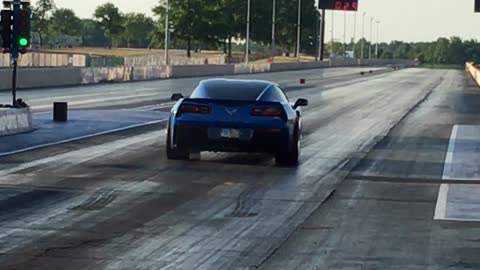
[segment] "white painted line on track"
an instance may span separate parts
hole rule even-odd
[[[172,107],[175,105],[175,102],[165,102],[167,103],[156,104],[144,106],[138,107],[128,108],[122,110],[129,111],[152,111],[160,109],[164,109]]]
[[[138,147],[146,147],[139,145],[150,141],[154,141],[162,137],[163,133],[159,130],[127,138],[98,145],[88,147],[76,150],[29,162],[21,164],[11,168],[0,170],[0,184],[8,184],[9,180],[6,176],[17,173],[23,170],[33,168],[40,165],[45,165],[50,163],[59,162],[66,164],[76,165],[106,155],[113,157],[115,151],[121,150],[133,145],[138,145]],[[17,176],[15,179],[15,184],[21,184]]]
[[[453,157],[455,149],[456,140],[458,135],[458,125],[454,125],[451,134],[445,160],[443,173],[442,176],[442,180],[450,180],[449,172],[453,163]],[[439,189],[435,211],[434,220],[442,220],[446,219],[446,211],[448,194],[449,184],[441,184]]]
[[[36,145],[38,146],[29,147],[9,152],[0,153],[0,157],[21,153],[47,147],[63,144],[85,139],[117,132],[124,131],[130,129],[137,128],[160,123],[165,122],[169,119],[165,119],[161,120],[158,120],[140,124],[132,125],[125,127],[120,128],[106,131],[87,135],[83,136],[76,137],[65,140],[60,141],[46,144]]]
[[[161,96],[157,93],[154,93],[150,94],[138,94],[125,96],[115,97],[111,97],[100,99],[89,99],[85,100],[73,101],[68,102],[70,106],[86,105],[91,104],[103,104],[101,103],[120,101],[131,102],[132,99],[138,100],[146,98],[154,97],[158,97]],[[38,110],[52,108],[52,104],[46,104],[44,105],[34,105],[31,107],[35,110]]]
[[[449,188],[449,184],[441,184],[438,195],[436,207],[435,212],[434,220],[444,220],[446,217],[447,197]]]
[[[458,125],[454,125],[452,129],[452,132],[450,136],[450,140],[448,144],[447,156],[446,156],[445,160],[445,164],[452,164],[453,162],[453,154],[455,151],[455,143],[457,139],[458,133]],[[443,172],[443,176],[445,176],[445,169]],[[444,167],[447,168],[447,166]]]

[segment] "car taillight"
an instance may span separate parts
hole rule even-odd
[[[209,114],[210,112],[210,108],[207,106],[194,105],[190,105],[184,104],[183,106],[182,104],[179,110],[179,113],[187,113],[204,114]]]
[[[280,108],[274,107],[268,107],[266,108],[256,108],[252,109],[251,114],[253,116],[276,117],[281,117],[283,116],[283,112]]]

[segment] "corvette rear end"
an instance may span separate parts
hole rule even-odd
[[[178,95],[173,98],[179,99],[174,107],[169,121],[167,139],[167,156],[172,159],[188,159],[189,154],[203,151],[226,152],[267,153],[275,155],[278,163],[298,163],[298,150],[301,128],[300,112],[297,106],[289,104],[285,96],[285,101],[272,99],[266,94],[270,91],[277,91],[274,84],[267,82],[252,81],[210,80],[202,82],[189,99]],[[220,95],[217,91],[223,91]]]

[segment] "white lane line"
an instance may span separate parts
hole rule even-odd
[[[161,98],[161,95],[157,93],[153,93],[155,94],[141,94],[131,95],[127,96],[113,97],[98,99],[90,99],[77,101],[73,101],[69,102],[69,106],[74,106],[90,104],[98,104],[115,101],[123,101],[128,103],[132,103],[132,99],[139,100],[154,97]],[[32,108],[36,110],[51,108],[52,108],[52,104],[46,104],[44,105],[33,105]]]
[[[449,142],[445,163],[448,164],[452,164],[453,162],[453,156],[455,149],[455,145],[458,134],[458,125],[454,125],[452,130]],[[445,170],[444,173],[445,175]]]
[[[94,137],[112,133],[123,131],[130,129],[161,123],[167,121],[167,119],[162,119],[164,120],[158,120],[140,124],[132,125],[125,127],[120,128],[106,131],[87,135],[83,136],[76,137],[65,140],[60,141],[46,144],[36,145],[38,146],[29,147],[9,152],[0,153],[0,157],[21,153],[41,148],[53,146],[67,143]]]
[[[130,89],[120,90],[112,90],[100,92],[98,92],[80,93],[72,95],[56,95],[49,97],[32,98],[30,99],[36,102],[47,101],[59,100],[72,99],[81,99],[86,98],[101,97],[107,95],[118,96],[122,94],[130,94],[132,93],[132,89],[128,88]],[[154,91],[158,93],[159,91],[158,89],[152,88],[139,88],[141,89],[137,89],[133,90],[137,93],[140,92],[150,92]]]
[[[72,164],[74,165],[83,163],[101,156],[107,155],[114,156],[113,152],[121,150],[133,145],[137,145],[139,147],[144,147],[144,145],[140,145],[151,141],[153,142],[160,139],[165,132],[155,131],[140,135],[107,143],[93,146],[45,158],[21,164],[9,169],[0,170],[0,184],[8,184],[9,181],[6,176],[17,173],[23,170],[32,168],[40,165],[44,165],[56,162],[64,164]],[[18,177],[15,177],[16,181],[15,184],[19,185],[22,180],[18,181]],[[22,182],[28,181],[26,180]]]
[[[449,188],[449,184],[441,184],[440,187],[438,195],[436,207],[435,212],[434,220],[442,220],[446,219],[447,198]]]
[[[157,104],[131,108],[127,108],[122,110],[129,111],[152,111],[156,110],[161,109],[172,107],[175,103],[176,102],[169,102],[165,103]]]
[[[451,180],[452,178],[450,175],[451,170],[452,170],[454,153],[455,149],[456,140],[458,136],[458,131],[459,125],[454,125],[452,129],[446,156],[444,164],[444,168],[442,178],[442,180]],[[435,211],[434,220],[446,220],[446,214],[447,202],[448,196],[449,184],[441,184],[439,189]]]

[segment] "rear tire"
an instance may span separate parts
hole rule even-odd
[[[291,145],[291,146],[276,155],[276,164],[279,166],[297,166],[299,162],[300,150],[300,138],[298,129],[299,128],[295,129],[294,140]]]
[[[190,156],[190,154],[188,151],[184,150],[183,150],[177,146],[177,148],[171,148],[171,141],[170,130],[169,128],[167,133],[166,148],[166,154],[168,159],[175,160],[188,160]]]

